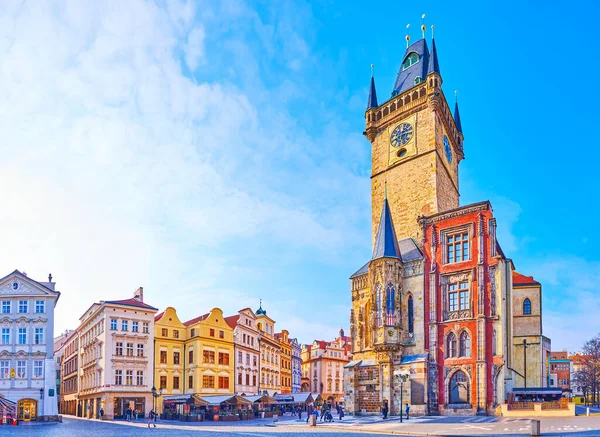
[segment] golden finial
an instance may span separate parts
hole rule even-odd
[[[374,77],[374,64],[371,64],[371,67],[372,77]]]
[[[384,199],[387,199],[387,181],[384,181]]]
[[[432,36],[432,40],[434,37],[434,25],[431,26]]]
[[[410,39],[409,30],[410,24],[407,24],[406,29],[407,29],[406,40],[406,44],[407,48],[409,47],[409,43]]]
[[[425,14],[422,14],[422,24],[421,28],[422,32],[422,37],[424,40],[425,36],[426,27],[425,22]]]

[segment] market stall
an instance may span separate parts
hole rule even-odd
[[[214,421],[239,421],[242,417],[249,418],[248,416],[252,415],[252,402],[244,397],[237,395],[212,395],[208,396],[204,395],[199,395],[204,401],[208,402],[207,408],[209,415],[206,419],[209,419],[211,413]]]

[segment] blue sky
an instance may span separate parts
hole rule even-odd
[[[598,67],[597,6],[590,2],[504,2],[501,6],[481,3],[331,2],[51,2],[6,2],[0,10],[0,152],[0,189],[5,204],[0,213],[5,242],[0,261],[7,273],[17,267],[40,281],[51,271],[63,295],[57,307],[57,330],[75,327],[79,316],[94,300],[126,298],[139,286],[145,286],[146,301],[158,307],[174,306],[185,320],[219,305],[228,314],[247,306],[256,309],[260,297],[268,313],[302,342],[331,338],[349,322],[349,276],[370,257],[370,148],[362,134],[371,66],[374,62],[379,101],[389,97],[405,47],[405,26],[410,22],[413,41],[420,37],[421,14],[425,13],[428,27],[433,23],[446,96],[459,89],[466,158],[460,165],[461,204],[490,199],[494,207],[501,244],[519,271],[544,283],[544,333],[553,339],[553,348],[575,350],[598,331],[600,260],[595,222],[598,205],[596,165],[600,156],[595,126],[598,120],[596,74]]]

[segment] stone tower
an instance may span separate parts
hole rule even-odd
[[[463,158],[463,137],[457,105],[453,117],[441,87],[442,81],[434,39],[430,51],[424,38],[407,47],[390,100],[378,106],[374,79],[372,78],[366,115],[366,129],[364,133],[372,145],[372,240],[374,245],[384,194],[384,185],[387,185],[388,199],[398,239],[413,238],[418,242],[422,238],[417,218],[459,207],[458,164]]]

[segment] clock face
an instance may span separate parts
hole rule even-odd
[[[401,123],[396,127],[392,133],[390,140],[392,147],[401,147],[408,143],[412,139],[413,135],[413,128],[411,124],[407,123]]]
[[[444,148],[446,156],[447,159],[449,163],[452,163],[452,153],[449,141],[447,137],[445,135],[444,137]]]

